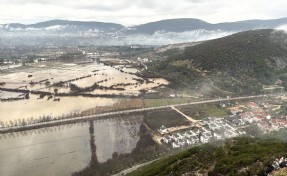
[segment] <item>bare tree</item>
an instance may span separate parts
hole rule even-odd
[[[11,127],[15,125],[14,124],[12,120],[9,120],[10,125]]]

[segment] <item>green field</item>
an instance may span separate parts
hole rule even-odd
[[[177,108],[185,114],[195,119],[199,120],[206,117],[220,117],[224,116],[228,114],[228,111],[225,109],[220,108],[218,107],[214,104],[206,104],[202,105],[199,105],[185,106]]]
[[[164,106],[168,105],[177,104],[186,103],[194,101],[194,99],[190,98],[166,98],[164,99],[144,99],[145,107],[153,107]]]
[[[170,109],[169,110],[155,111],[148,112],[145,114],[144,121],[152,130],[156,130],[160,128],[163,124],[166,127],[171,127],[185,125],[189,125],[189,122],[183,116],[176,112]]]

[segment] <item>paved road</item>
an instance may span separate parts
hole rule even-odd
[[[145,163],[139,164],[127,169],[122,171],[119,173],[112,175],[113,176],[120,176],[125,175],[136,170],[141,167],[149,164],[157,160],[162,159],[160,158],[156,159],[151,161],[149,161]]]
[[[32,128],[43,127],[43,125],[47,125],[51,126],[65,123],[88,120],[91,119],[110,116],[127,114],[131,113],[135,113],[147,111],[157,110],[175,107],[203,104],[210,103],[220,102],[224,101],[237,100],[248,99],[264,97],[277,96],[279,95],[277,94],[267,94],[265,95],[247,96],[237,97],[225,98],[221,98],[206,100],[194,102],[179,104],[169,105],[156,107],[144,108],[135,109],[119,111],[104,113],[100,114],[77,117],[76,117],[65,119],[60,119],[46,122],[42,122],[31,124],[24,126],[18,126],[6,128],[0,128],[0,132],[6,132],[10,130],[10,129],[15,130],[20,130],[24,128],[28,128],[30,127]]]

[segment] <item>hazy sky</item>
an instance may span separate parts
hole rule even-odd
[[[0,0],[0,24],[13,22],[28,23],[32,23],[47,20],[56,19],[79,20],[99,21],[120,23],[125,25],[138,24],[164,19],[177,18],[198,18],[213,23],[228,21],[234,21],[250,19],[267,19],[287,17],[287,0]]]

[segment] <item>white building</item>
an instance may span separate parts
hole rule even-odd
[[[173,133],[175,134],[172,134],[172,138],[177,142],[179,139],[183,139],[184,138],[181,134],[177,133]]]
[[[191,136],[196,136],[196,135],[193,131],[189,130],[191,131],[186,131],[184,134],[185,137],[188,138],[193,137]]]
[[[194,144],[192,140],[191,139],[187,139],[186,141],[187,145],[193,145]]]
[[[199,138],[197,136],[193,136],[190,138],[194,144],[199,142]]]
[[[172,145],[173,148],[179,148],[180,146],[177,142],[173,142]]]
[[[177,141],[180,146],[181,146],[185,145],[185,141],[182,139],[180,139]]]
[[[223,139],[222,138],[222,136],[220,134],[216,133],[214,133],[214,138],[218,139],[219,140]]]
[[[168,131],[168,129],[164,126],[162,125],[159,130],[161,133],[167,133]]]
[[[208,143],[209,140],[210,139],[204,136],[200,136],[200,142],[203,143]]]
[[[170,141],[171,143],[172,138],[168,135],[166,135],[162,138],[163,142],[165,142],[167,145]]]
[[[212,136],[211,132],[206,132],[201,134],[203,135],[201,136],[205,136],[207,138],[212,138]]]
[[[222,126],[216,123],[210,123],[209,126],[210,129],[214,131],[215,130],[219,130],[223,127]]]

